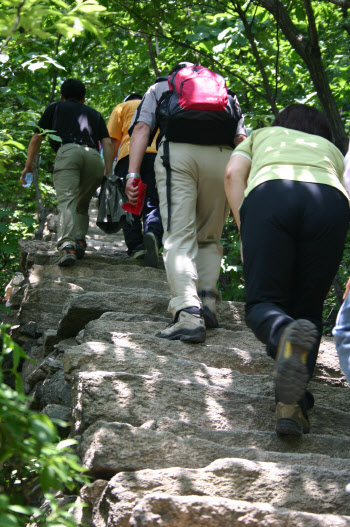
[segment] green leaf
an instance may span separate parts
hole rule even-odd
[[[56,436],[56,430],[54,426],[50,420],[46,415],[42,414],[34,414],[30,419],[30,425],[32,433],[33,433],[38,441],[42,443],[54,441]]]
[[[23,527],[22,524],[17,519],[14,515],[7,513],[0,513],[0,523],[1,527]]]
[[[46,135],[53,140],[58,142],[62,142],[62,139],[57,135],[49,133],[46,134]]]
[[[42,471],[40,477],[40,485],[44,492],[51,490],[59,490],[61,485],[57,477],[56,472],[52,466],[46,466]]]

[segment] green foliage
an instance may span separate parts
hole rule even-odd
[[[229,217],[226,222],[222,236],[221,243],[223,247],[223,256],[221,264],[221,273],[218,286],[223,300],[245,301],[245,287],[243,275],[243,267],[241,259],[241,253],[240,238],[233,218]]]
[[[23,392],[22,381],[17,369],[21,359],[30,360],[19,346],[7,335],[5,326],[0,326],[0,335],[2,346],[0,357],[0,512],[0,527],[74,527],[75,523],[65,507],[59,509],[57,500],[53,494],[57,491],[68,491],[72,494],[83,484],[87,483],[87,477],[81,473],[86,470],[79,464],[79,460],[72,447],[77,441],[70,439],[59,441],[55,424],[45,415],[29,410],[29,399]],[[4,374],[11,374],[15,380],[15,390],[5,383]],[[45,510],[39,508],[41,498],[47,500],[48,506]],[[6,372],[4,365],[10,355],[12,364]]]

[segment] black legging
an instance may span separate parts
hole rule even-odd
[[[242,225],[241,230],[244,262],[243,266],[246,285],[246,322],[258,339],[267,345],[267,352],[275,359],[279,339],[285,326],[294,319],[302,318],[312,321],[318,329],[320,340],[322,333],[322,315],[323,303],[330,288],[342,257],[345,239],[349,221],[349,203],[345,196],[336,188],[323,184],[296,182],[289,180],[273,180],[264,183],[255,188],[244,201],[240,212]],[[319,341],[308,357],[309,379],[312,376],[318,353]]]

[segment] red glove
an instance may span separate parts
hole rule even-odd
[[[128,202],[122,205],[122,208],[126,211],[138,216],[140,216],[142,212],[144,204],[147,185],[142,182],[141,178],[135,178],[133,185],[134,187],[138,186],[138,194],[137,201],[136,205],[132,205]]]

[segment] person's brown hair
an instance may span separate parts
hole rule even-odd
[[[332,134],[330,125],[328,120],[324,115],[324,114],[315,108],[307,105],[294,103],[288,106],[279,112],[271,126],[279,126],[300,131],[311,134],[318,135],[332,142]]]

